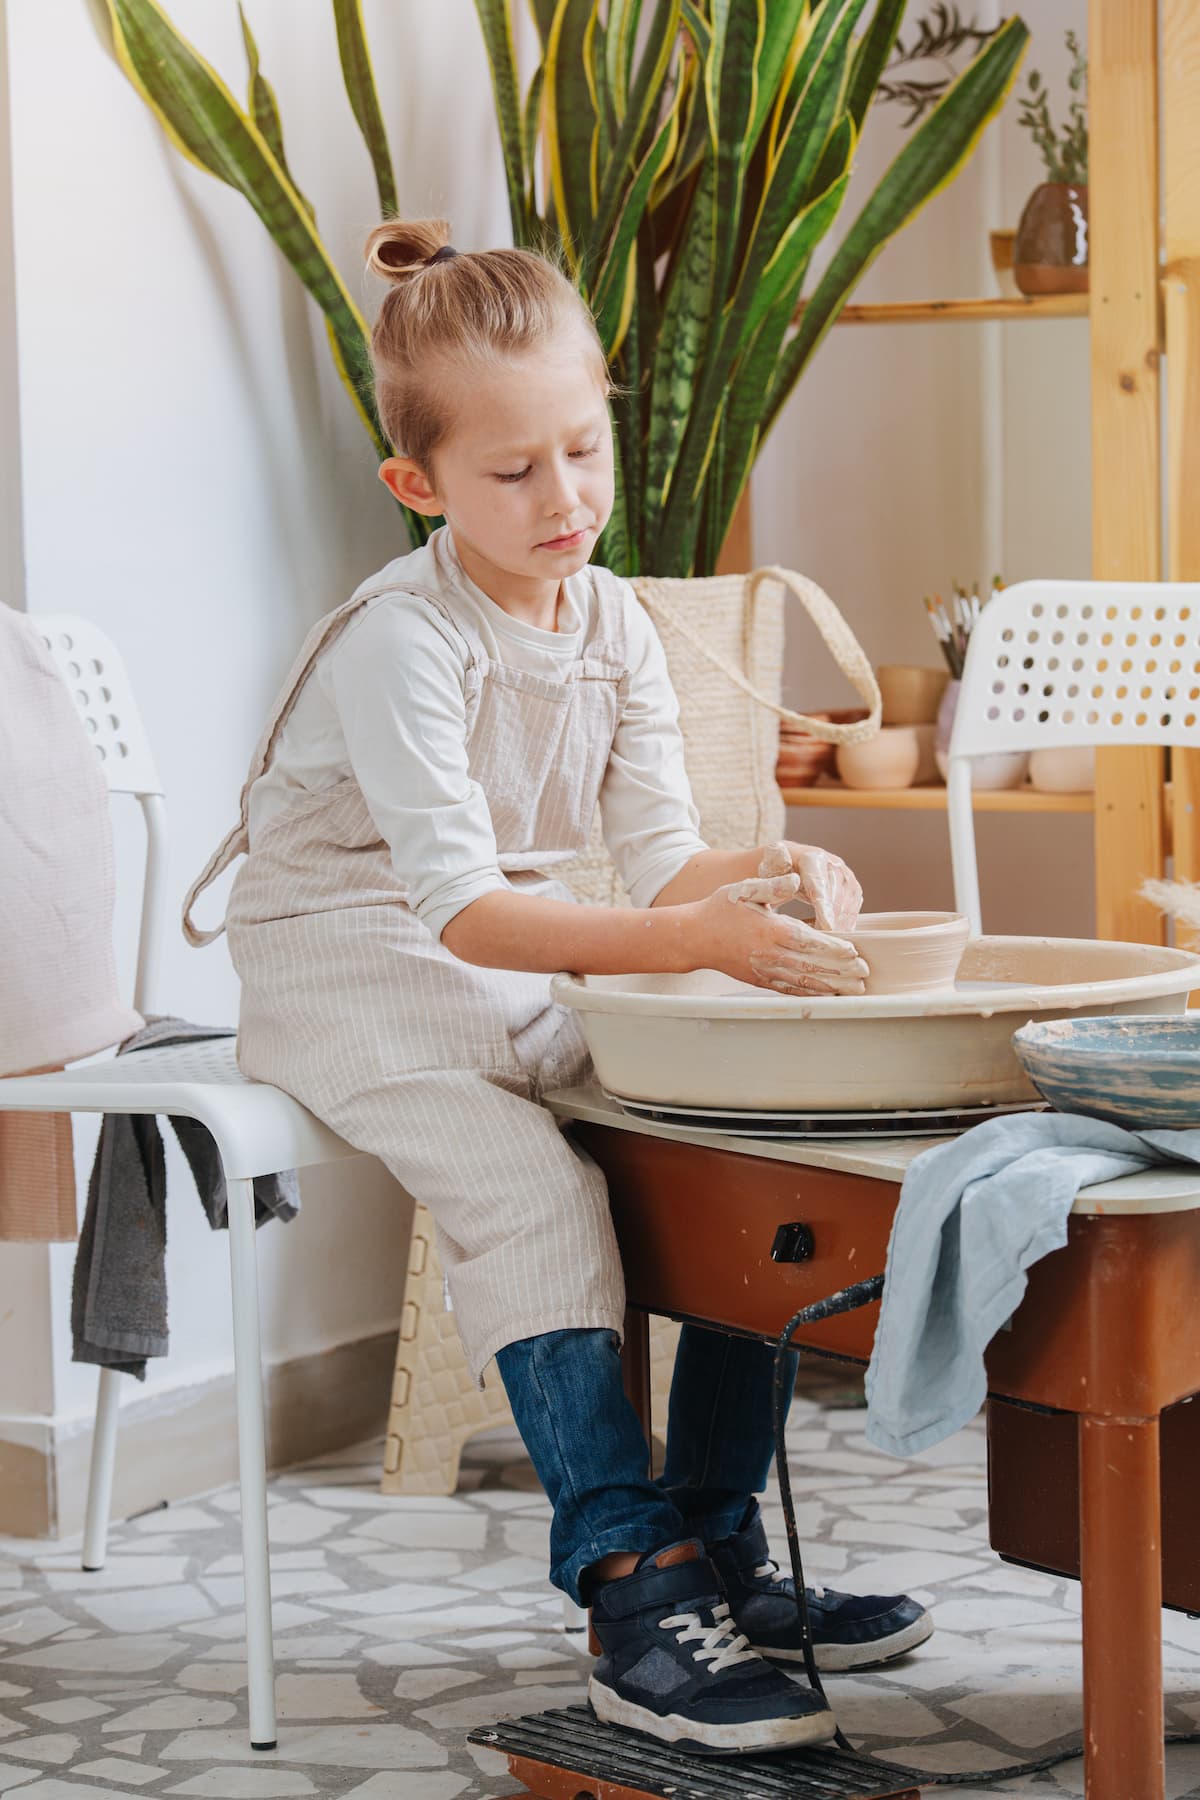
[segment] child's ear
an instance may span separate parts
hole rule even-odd
[[[422,515],[437,516],[444,510],[426,475],[412,459],[398,456],[386,459],[379,467],[379,477],[399,502]]]

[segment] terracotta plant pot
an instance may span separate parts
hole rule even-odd
[[[784,721],[780,724],[780,741],[775,780],[782,787],[811,787],[824,775],[832,775],[835,769],[837,745],[818,738]],[[838,724],[857,722],[867,716],[864,708],[814,712],[810,714],[811,718]]]
[[[1014,272],[1018,288],[1027,295],[1088,291],[1088,187],[1082,184],[1046,183],[1034,190],[1022,213],[1014,248]]]

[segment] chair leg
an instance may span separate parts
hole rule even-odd
[[[255,1238],[253,1184],[248,1178],[228,1181],[228,1213],[232,1284],[235,1372],[238,1431],[251,1748],[267,1751],[276,1747],[276,1729],[267,1510],[265,1415],[261,1357]]]
[[[87,1572],[97,1572],[105,1566],[119,1417],[119,1394],[120,1372],[103,1367],[100,1372],[91,1453],[82,1550],[82,1569]]]
[[[563,1608],[563,1628],[566,1633],[585,1632],[588,1626],[589,1616],[587,1609],[575,1604],[568,1596],[564,1595],[562,1600]]]

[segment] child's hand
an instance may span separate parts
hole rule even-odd
[[[794,872],[729,884],[693,906],[701,938],[697,966],[710,966],[748,983],[792,995],[862,994],[868,969],[851,943],[771,910],[798,896],[802,879]]]
[[[795,873],[799,878],[797,893],[814,907],[816,928],[825,931],[844,931],[852,929],[861,911],[863,898],[861,886],[851,870],[841,858],[818,847],[782,840],[764,848],[758,871],[760,877],[766,878]]]

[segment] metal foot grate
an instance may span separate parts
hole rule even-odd
[[[625,1795],[648,1795],[663,1800],[920,1800],[919,1791],[865,1758],[825,1746],[759,1756],[713,1757],[677,1750],[632,1731],[599,1722],[588,1706],[576,1706],[512,1719],[470,1732],[468,1741],[499,1750],[508,1756],[511,1774],[544,1800],[616,1800]]]

